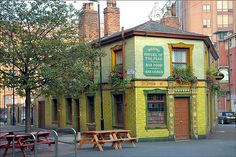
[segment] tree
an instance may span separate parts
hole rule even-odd
[[[75,95],[89,85],[93,84],[93,81],[87,78],[96,67],[96,63],[101,54],[98,50],[94,50],[88,45],[82,44],[78,42],[78,36],[76,36],[78,29],[78,25],[79,11],[75,10],[72,5],[67,5],[64,1],[58,0],[33,0],[29,1],[21,0],[0,0],[0,61],[1,65],[10,66],[14,66],[15,72],[7,72],[0,69],[2,84],[9,87],[15,86],[18,95],[26,96],[26,132],[30,131],[30,114],[31,94],[56,94]]]

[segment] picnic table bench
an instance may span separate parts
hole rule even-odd
[[[24,157],[26,157],[26,154],[25,149],[28,148],[32,148],[31,150],[35,149],[34,148],[34,140],[32,136],[33,135],[21,133],[22,134],[15,134],[17,135],[10,133],[1,133],[1,134],[0,138],[1,142],[0,148],[5,148],[3,155],[3,157],[5,157],[7,153],[9,148],[13,148],[13,142],[14,144],[14,148],[19,149],[20,149]],[[47,144],[50,146],[51,144],[55,144],[55,142],[50,140],[49,139],[50,132],[32,132],[32,133],[37,139],[37,144]]]
[[[131,131],[129,130],[103,130],[99,131],[85,131],[81,133],[81,139],[76,142],[79,143],[78,149],[81,149],[84,144],[92,144],[93,146],[93,148],[98,147],[99,151],[103,151],[103,145],[107,143],[111,143],[112,144],[111,147],[115,149],[122,149],[122,147],[121,143],[125,142],[129,142],[132,143],[133,147],[135,147],[135,142],[138,140],[136,138],[132,138],[129,133]]]

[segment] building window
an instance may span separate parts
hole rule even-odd
[[[147,97],[147,125],[151,127],[154,126],[162,125],[166,125],[166,95],[164,94],[148,94]]]
[[[226,27],[233,26],[233,16],[231,15],[217,15],[217,26],[220,27]]]
[[[52,99],[52,121],[57,122],[58,120],[58,104],[57,99]]]
[[[203,19],[203,27],[205,28],[209,28],[210,26],[210,19]]]
[[[189,56],[188,49],[173,49],[172,56],[172,67],[175,68],[187,68],[188,64],[188,60]]]
[[[94,96],[88,96],[87,99],[87,122],[90,123],[94,123],[95,121],[95,107],[94,100]]]
[[[207,5],[203,5],[203,12],[210,12],[210,5],[209,4]]]
[[[217,11],[220,12],[232,12],[233,7],[232,2],[232,0],[218,0],[217,3]]]
[[[114,46],[116,47],[112,48],[112,68],[114,69],[116,65],[123,65],[122,54],[122,47],[120,46]]]
[[[170,73],[172,73],[175,67],[176,68],[185,68],[189,67],[189,70],[192,71],[192,57],[194,45],[190,44],[180,43],[169,43],[168,46],[170,53]]]
[[[66,106],[67,104],[66,108],[67,122],[68,123],[72,123],[72,98],[66,98]]]
[[[124,109],[123,98],[123,94],[116,94],[118,95],[113,95],[114,99],[113,114],[114,114],[113,117],[114,121],[113,119],[113,125],[116,127],[123,127],[124,125]]]

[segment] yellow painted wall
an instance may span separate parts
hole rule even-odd
[[[135,89],[136,105],[136,120],[137,118],[136,125],[136,134],[138,138],[142,138],[157,137],[167,137],[169,136],[169,132],[168,129],[145,129],[146,125],[146,111],[147,113],[146,106],[146,102],[144,92],[143,90],[152,90],[156,88],[137,88]]]
[[[200,135],[204,135],[206,134],[207,122],[207,115],[208,113],[206,112],[207,110],[206,102],[207,104],[206,89],[204,88],[198,88],[197,97],[197,120],[198,134]]]
[[[135,74],[135,78],[144,79],[151,79],[166,78],[171,75],[170,74],[170,59],[169,52],[168,43],[172,44],[181,43],[188,44],[192,44],[194,45],[192,58],[193,58],[192,62],[193,66],[193,70],[194,74],[199,78],[197,79],[203,79],[205,78],[204,69],[204,59],[205,45],[203,41],[197,40],[178,39],[168,38],[145,37],[139,36],[135,36],[135,68],[136,72]],[[164,66],[165,64],[164,71],[164,75],[161,77],[155,77],[145,76],[143,72],[143,47],[148,45],[155,46],[162,46],[164,50]]]

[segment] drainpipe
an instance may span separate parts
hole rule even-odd
[[[126,65],[125,50],[125,44],[124,31],[124,27],[122,27],[122,62],[123,66],[122,64],[123,79],[127,78],[126,77],[126,73],[125,69]],[[123,118],[124,126],[124,130],[126,127],[126,93],[124,93],[123,102],[124,120]]]
[[[231,40],[229,37],[227,41],[228,45],[227,43],[228,47],[228,68],[229,66],[228,75],[229,77],[228,78],[229,92],[229,100],[230,112],[231,110],[231,72],[230,57],[230,50],[229,52]]]

